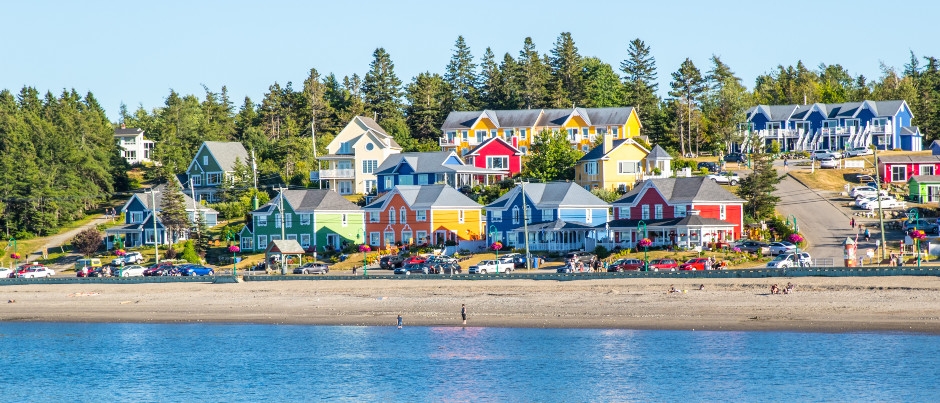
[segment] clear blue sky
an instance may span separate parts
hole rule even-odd
[[[532,37],[540,53],[548,53],[560,32],[570,31],[582,56],[596,56],[618,69],[631,39],[645,40],[657,62],[661,94],[666,91],[671,74],[687,56],[703,71],[708,70],[711,54],[719,55],[751,89],[756,77],[780,65],[795,65],[799,59],[814,70],[820,63],[841,64],[853,75],[863,74],[872,81],[880,76],[879,62],[902,69],[912,51],[918,56],[940,56],[937,21],[940,5],[930,0],[899,2],[871,1],[838,2],[797,0],[785,2],[723,1],[476,1],[459,3],[450,1],[153,1],[17,1],[4,3],[0,16],[5,38],[0,46],[0,87],[16,92],[26,85],[57,94],[64,88],[93,93],[114,121],[123,101],[132,112],[141,104],[148,110],[162,105],[171,88],[182,94],[204,95],[202,84],[217,92],[225,84],[237,108],[247,94],[257,103],[271,84],[292,81],[298,89],[311,67],[325,74],[364,76],[376,47],[384,47],[392,57],[398,76],[406,83],[421,71],[443,73],[458,35],[463,35],[478,60],[489,45],[500,60],[505,51],[517,57],[526,36]]]

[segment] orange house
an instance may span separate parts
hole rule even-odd
[[[482,206],[467,197],[452,187],[445,185],[398,185],[394,189],[375,200],[364,208],[366,215],[366,230],[368,242],[374,248],[389,249],[393,246],[412,244],[443,244],[449,241],[472,240],[480,239],[483,232]]]

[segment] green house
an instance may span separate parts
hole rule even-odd
[[[908,180],[909,190],[909,195],[908,199],[912,202],[921,203],[936,203],[940,202],[940,175],[915,175]]]
[[[196,200],[214,203],[219,201],[217,194],[219,188],[225,184],[226,178],[234,173],[237,161],[246,166],[250,166],[249,154],[240,142],[227,142],[205,141],[200,147],[187,169],[186,174],[187,178],[183,182],[184,188],[193,195]]]
[[[265,251],[270,241],[281,239],[296,240],[306,250],[322,253],[331,250],[338,250],[347,245],[363,243],[364,215],[360,208],[335,192],[327,189],[311,189],[307,190],[284,190],[265,205],[251,212],[252,219],[240,232],[240,248],[247,251]]]

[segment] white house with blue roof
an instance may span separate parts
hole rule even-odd
[[[548,183],[524,183],[517,186],[493,202],[486,206],[487,234],[489,243],[497,241],[520,248],[524,247],[526,239],[524,234],[528,231],[529,249],[539,251],[566,251],[584,249],[585,239],[594,232],[594,226],[609,221],[609,205],[576,183],[570,182],[550,182]]]
[[[398,185],[420,185],[443,184],[456,188],[467,186],[474,186],[481,183],[489,184],[509,175],[507,171],[482,168],[466,164],[454,151],[444,151],[440,152],[417,152],[394,154],[388,156],[376,170],[376,175],[378,179],[378,194],[388,192]]]
[[[908,151],[921,151],[923,147],[923,136],[918,127],[912,125],[913,114],[905,100],[867,101],[830,104],[817,103],[806,105],[758,105],[746,110],[747,121],[739,125],[740,141],[732,146],[733,150],[750,150],[762,146],[767,147],[776,140],[782,151],[826,149],[840,150],[874,145],[881,149],[900,149]]]

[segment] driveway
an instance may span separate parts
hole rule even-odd
[[[56,234],[45,238],[43,245],[39,250],[31,254],[30,260],[34,260],[42,258],[43,251],[59,247],[71,241],[77,234],[86,229],[104,223],[110,220],[104,215],[99,215],[80,227]],[[53,268],[57,272],[66,268],[72,268],[73,263],[81,256],[74,253],[70,253],[53,264],[50,264],[50,268]]]

